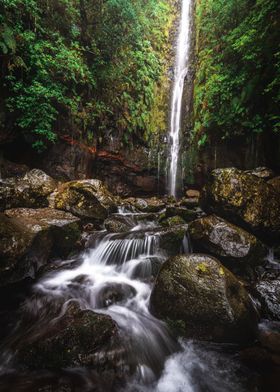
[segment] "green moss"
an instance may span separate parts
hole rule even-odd
[[[205,263],[201,262],[203,263],[199,263],[196,268],[196,270],[200,273],[206,273],[210,272],[208,271],[208,267]]]

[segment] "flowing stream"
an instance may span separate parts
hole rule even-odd
[[[191,34],[190,28],[192,12],[191,13],[192,0],[182,0],[181,11],[181,15],[178,35],[176,49],[176,57],[174,73],[174,80],[172,93],[170,127],[170,144],[171,146],[169,178],[169,191],[171,195],[176,196],[176,191],[178,176],[178,165],[180,145],[180,138],[181,120],[184,84],[185,78],[188,72],[190,42]]]
[[[42,328],[48,328],[52,323],[52,309],[59,305],[61,316],[71,300],[79,304],[80,308],[87,309],[110,316],[116,323],[132,369],[126,379],[126,385],[113,390],[129,392],[177,392],[232,391],[236,392],[244,390],[240,378],[236,376],[239,370],[238,366],[230,353],[218,346],[188,341],[177,341],[170,332],[166,324],[152,315],[149,308],[149,301],[153,284],[154,266],[158,268],[168,256],[159,248],[159,237],[155,221],[144,221],[142,214],[122,212],[122,216],[132,228],[126,233],[118,234],[110,234],[103,230],[94,234],[91,248],[85,252],[77,265],[62,261],[59,269],[45,274],[35,285],[32,298],[27,298],[22,309],[37,315],[37,320],[25,330],[19,323],[2,349],[2,355],[0,367],[0,391],[14,390],[28,392],[38,390],[32,388],[35,376],[30,378],[23,389],[21,379],[20,384],[10,384],[16,382],[17,369],[13,369],[13,356],[17,349],[15,342],[21,343],[31,335],[36,336]],[[95,389],[84,369],[71,370],[73,376],[86,378],[86,382],[74,391],[91,391],[100,390],[106,392],[106,388]],[[11,372],[11,379],[1,378]],[[188,251],[186,242],[182,248]]]

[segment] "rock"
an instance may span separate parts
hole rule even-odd
[[[171,227],[161,230],[156,230],[154,235],[158,236],[159,240],[159,245],[160,249],[164,250],[168,256],[172,256],[181,253],[183,240],[186,234],[186,225],[183,225],[179,226],[175,226]]]
[[[258,339],[263,347],[264,347],[270,351],[275,353],[280,354],[280,323],[273,321],[275,322],[267,321],[267,320],[260,323],[259,328]],[[280,363],[280,357],[279,359],[279,365]]]
[[[25,175],[25,173],[29,171],[29,170],[28,166],[9,161],[3,158],[1,159],[0,157],[0,178],[5,179],[11,177],[21,177]]]
[[[123,204],[126,205],[131,206],[137,210],[143,212],[151,213],[155,212],[159,212],[163,209],[165,208],[165,202],[162,200],[155,197],[151,197],[153,198],[140,199],[142,198],[131,198],[123,199]]]
[[[265,180],[267,180],[271,179],[275,175],[273,171],[270,169],[266,167],[258,167],[252,170],[246,170],[245,173],[253,174],[254,175]]]
[[[268,183],[269,184],[274,188],[276,192],[280,195],[280,176],[276,177],[275,177],[269,180]]]
[[[153,312],[157,317],[162,318],[174,325],[179,325],[184,337],[221,342],[242,342],[253,339],[256,327],[257,316],[249,295],[233,274],[229,271],[214,257],[200,254],[192,254],[173,257],[165,262],[158,275],[151,297],[151,307]]]
[[[48,206],[48,196],[56,187],[56,182],[50,177],[42,171],[38,169],[33,169],[28,172],[22,177],[18,178],[19,177],[10,178],[0,182],[0,209],[1,211],[12,208],[21,207],[29,208],[44,207]]]
[[[166,209],[166,217],[179,216],[184,219],[185,222],[190,222],[198,218],[199,214],[200,213],[195,210],[193,210],[182,207],[172,206],[167,206]]]
[[[272,319],[280,321],[280,279],[267,279],[265,280],[261,280],[256,283],[255,287],[256,293],[256,297],[260,300],[262,307],[263,312],[265,317],[272,318]]]
[[[104,222],[105,227],[108,232],[116,233],[127,232],[134,226],[133,222],[130,222],[129,219],[124,216],[120,216],[112,216],[106,219]]]
[[[182,198],[179,203],[180,206],[190,208],[195,208],[199,206],[199,198]]]
[[[267,254],[267,250],[263,244],[253,235],[238,227],[215,215],[211,215],[195,220],[189,224],[189,234],[195,251],[209,253],[223,260],[228,267],[242,267],[253,266],[264,263],[264,259]]]
[[[280,234],[280,200],[279,196],[273,187],[262,179],[234,168],[226,168],[224,169],[216,169],[211,173],[211,177],[202,194],[201,201],[202,207],[207,211],[216,213],[233,222],[240,225],[270,241],[278,239]]]
[[[115,212],[117,209],[117,205],[113,196],[103,184],[100,180],[92,179],[87,180],[73,181],[62,184],[51,197],[55,208],[71,212],[71,213],[80,217],[80,218],[91,219],[102,221],[107,218],[110,212]]]
[[[104,370],[106,369],[115,370],[117,366],[116,358],[114,358],[114,352],[120,345],[120,341],[116,324],[113,321],[109,316],[95,313],[89,310],[81,310],[77,304],[71,303],[62,316],[56,318],[35,333],[28,335],[25,340],[18,349],[17,358],[18,366],[24,369],[55,369],[81,367],[93,367],[97,370],[98,368]]]
[[[5,211],[0,217],[0,234],[1,238],[0,247],[0,286],[20,281],[27,277],[34,277],[39,267],[45,264],[49,258],[51,254],[55,255],[64,256],[75,248],[75,244],[80,237],[79,218],[67,213],[49,208],[39,209],[26,209],[20,208]]]
[[[121,303],[135,296],[136,292],[135,288],[127,284],[121,283],[112,283],[105,286],[104,285],[98,294],[96,305],[97,308],[102,308],[107,307],[115,303]]]
[[[178,216],[173,216],[163,220],[161,223],[163,226],[170,227],[181,225],[187,224],[186,223],[182,217]]]
[[[200,192],[197,190],[192,189],[188,189],[186,192],[187,199],[188,198],[192,198],[199,199],[200,195]]]

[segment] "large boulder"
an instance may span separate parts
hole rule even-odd
[[[212,171],[211,176],[202,194],[201,201],[202,207],[209,212],[213,212],[226,218],[234,223],[242,225],[252,231],[264,237],[268,240],[279,238],[280,234],[280,199],[279,195],[273,187],[262,179],[252,174],[241,171],[235,168],[225,168]]]
[[[249,233],[243,229],[234,225],[215,215],[211,215],[195,220],[189,224],[189,234],[195,251],[209,253],[223,260],[227,266],[235,268],[251,266],[262,264],[267,253],[265,246],[252,234]]]
[[[96,370],[116,370],[120,358],[113,357],[119,355],[121,345],[117,327],[115,323],[109,316],[95,313],[90,310],[81,310],[78,304],[74,303],[70,303],[66,310],[52,320],[52,322],[42,323],[42,319],[38,321],[31,318],[32,324],[29,328],[30,332],[23,342],[19,342],[17,349],[17,361],[19,366],[24,369],[55,369],[85,367],[92,367]],[[21,328],[24,332],[31,320],[23,320]],[[41,318],[44,319],[46,311],[43,311]],[[49,309],[47,313],[52,314],[52,310]],[[50,304],[45,304],[45,306],[50,306]]]
[[[56,192],[51,196],[50,201],[55,208],[70,212],[84,219],[93,219],[98,221],[102,221],[107,218],[110,212],[115,212],[117,208],[116,202],[113,196],[103,184],[100,180],[92,179],[87,180],[73,181],[65,183],[58,188]]]
[[[229,271],[215,258],[200,254],[191,254],[170,258],[161,268],[151,295],[151,307],[154,314],[159,317],[166,320],[171,326],[179,326],[181,333],[186,337],[221,342],[242,342],[253,339],[256,326],[257,317],[251,299],[244,288],[233,274]]]
[[[45,264],[51,255],[64,256],[74,249],[77,241],[80,237],[80,219],[69,213],[49,208],[39,209],[29,209],[19,208],[5,211],[5,214],[1,214],[0,219],[0,286],[20,281],[26,277],[34,277],[39,267]]]
[[[33,169],[21,177],[15,177],[6,179],[0,182],[0,211],[7,209],[19,207],[32,208],[48,206],[48,195],[52,193],[56,187],[56,182],[44,172],[38,169]]]

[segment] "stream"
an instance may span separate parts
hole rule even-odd
[[[141,214],[122,210],[119,214],[132,226],[129,232],[120,234],[110,234],[103,230],[92,235],[91,248],[82,254],[78,263],[73,265],[67,261],[61,261],[58,270],[46,273],[35,285],[31,297],[26,299],[20,314],[31,312],[36,315],[35,320],[28,328],[23,328],[20,322],[1,348],[0,391],[41,391],[50,390],[37,387],[38,379],[54,377],[60,379],[66,375],[52,375],[43,371],[30,375],[19,372],[13,364],[13,358],[17,343],[27,339],[31,334],[35,335],[52,323],[52,309],[58,307],[60,312],[58,317],[62,317],[68,304],[74,301],[83,309],[89,309],[101,314],[109,315],[116,323],[124,346],[125,346],[130,370],[125,385],[119,385],[115,390],[130,392],[149,392],[153,391],[166,392],[245,391],[247,379],[244,371],[236,358],[235,346],[214,344],[176,339],[172,334],[166,324],[152,315],[149,308],[149,300],[153,284],[153,269],[163,263],[167,256],[164,251],[160,249],[155,221],[142,220]],[[84,369],[66,370],[67,376],[77,381],[78,387],[75,391],[111,390],[104,386],[96,390],[94,378]],[[60,392],[65,389],[54,389]]]

